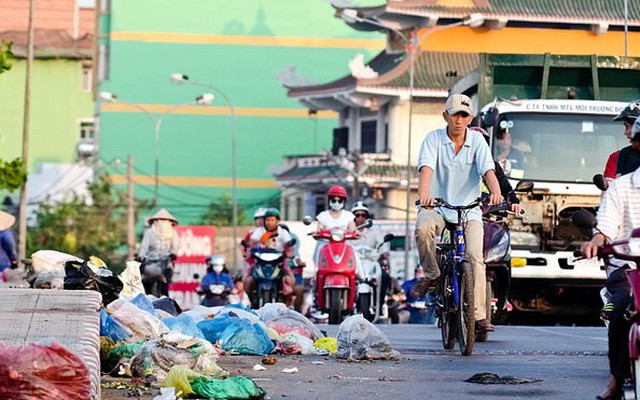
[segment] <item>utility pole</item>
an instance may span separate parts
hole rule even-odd
[[[23,119],[22,158],[28,171],[29,161],[28,163],[29,146],[30,124],[31,94],[31,84],[34,55],[34,22],[35,0],[29,0],[28,28],[27,61],[26,67]],[[26,256],[27,226],[27,183],[25,182],[21,187],[20,193],[19,214],[18,256],[20,260],[24,260]]]
[[[135,246],[136,242],[135,237],[135,200],[133,176],[133,158],[130,154],[127,158],[127,239],[128,251],[127,260],[133,260],[135,256]]]

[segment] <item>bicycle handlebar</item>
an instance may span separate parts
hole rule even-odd
[[[483,202],[483,198],[478,198],[473,201],[467,205],[461,206],[455,206],[450,204],[441,198],[435,198],[435,203],[430,205],[420,204],[420,200],[416,200],[415,205],[419,207],[426,208],[433,208],[440,207],[449,209],[454,210],[468,210],[474,208],[478,206]]]

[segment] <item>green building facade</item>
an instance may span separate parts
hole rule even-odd
[[[331,146],[332,131],[337,125],[337,114],[325,111],[311,114],[295,100],[287,97],[285,86],[325,82],[343,74],[348,62],[360,53],[368,59],[385,47],[385,40],[381,34],[355,31],[333,16],[331,3],[326,0],[191,0],[187,3],[164,0],[113,0],[102,2],[98,37],[99,91],[115,94],[119,102],[99,102],[99,157],[105,163],[133,155],[137,198],[154,198],[155,170],[157,161],[159,187],[158,206],[167,208],[184,223],[197,222],[210,202],[220,196],[231,192],[232,160],[231,132],[234,122],[223,96],[207,87],[171,84],[169,77],[172,73],[186,74],[192,81],[214,86],[228,96],[235,109],[238,203],[249,216],[258,206],[278,206],[280,193],[272,173],[286,155],[316,153]],[[197,96],[211,91],[217,96],[212,105],[191,105]],[[146,111],[163,120],[157,142],[154,138],[154,126]],[[110,169],[114,182],[125,184],[124,169]]]

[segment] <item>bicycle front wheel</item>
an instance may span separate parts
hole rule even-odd
[[[457,337],[461,354],[467,356],[472,354],[475,340],[474,296],[474,289],[473,270],[471,264],[467,261],[462,261],[460,265],[459,288],[458,295],[459,300],[456,318],[457,326]]]
[[[443,348],[449,350],[454,348],[456,338],[457,324],[455,310],[452,295],[452,280],[451,271],[445,269],[438,285],[439,299],[438,303],[440,308],[439,313],[438,324],[441,330],[441,333]]]

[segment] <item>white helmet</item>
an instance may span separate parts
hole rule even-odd
[[[214,265],[220,265],[224,266],[225,264],[225,257],[222,255],[211,255],[207,260],[209,264]]]
[[[369,215],[371,214],[369,209],[363,201],[358,201],[354,203],[351,208],[351,212],[354,213],[358,211],[364,211]]]
[[[254,213],[254,214],[253,218],[255,219],[259,218],[263,218],[267,210],[267,208],[260,207],[262,208],[258,208]]]

